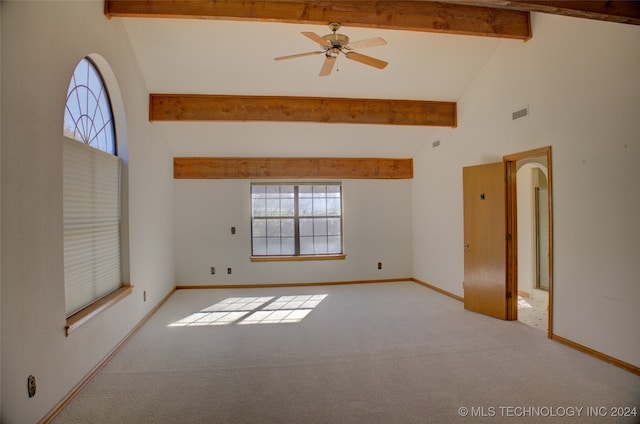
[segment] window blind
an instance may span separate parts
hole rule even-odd
[[[88,305],[121,286],[120,223],[120,158],[74,140],[64,137],[63,215],[64,223],[64,264],[66,312],[68,316]]]

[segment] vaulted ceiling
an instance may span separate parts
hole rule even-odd
[[[432,2],[428,1],[226,1],[106,0],[105,13],[109,18],[122,20],[149,91],[160,94],[185,94],[316,97],[456,102],[501,43],[522,43],[531,36],[530,10],[638,24],[640,20],[639,2],[477,1]],[[161,127],[175,156],[329,156],[412,157],[430,137],[433,127],[421,125],[379,125],[271,122],[267,123],[206,122],[153,122]],[[273,61],[275,57],[318,50],[318,45],[300,33],[304,31],[323,35],[329,33],[328,22],[341,22],[340,32],[354,41],[376,37],[383,37],[388,44],[360,51],[390,63],[381,70],[339,56],[331,76],[318,77],[325,55],[311,55],[283,61]]]

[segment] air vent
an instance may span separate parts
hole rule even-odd
[[[512,120],[515,120],[524,117],[528,116],[528,107],[526,107],[512,113]]]

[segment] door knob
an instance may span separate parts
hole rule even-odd
[[[469,247],[470,249],[470,244],[468,243],[464,243],[464,250],[467,251],[468,251]]]

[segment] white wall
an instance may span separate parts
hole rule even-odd
[[[1,184],[2,252],[1,273],[2,289],[2,331],[2,414],[0,420],[4,423],[34,423],[49,411],[172,289],[174,283],[173,254],[173,197],[170,156],[160,132],[148,122],[148,94],[121,22],[104,18],[102,1],[76,2],[3,1],[2,6],[2,120]],[[65,322],[62,221],[62,129],[65,100],[69,80],[78,61],[87,54],[99,54],[109,64],[118,83],[125,110],[116,111],[116,116],[126,114],[126,127],[120,118],[117,123],[120,147],[127,146],[121,153],[128,160],[130,244],[130,272],[133,294],[66,337],[64,331]],[[33,398],[27,398],[26,379],[31,373],[37,377],[37,395]],[[147,291],[147,303],[143,302],[142,291]]]
[[[534,178],[533,171],[540,169],[543,165],[536,163],[529,163],[524,165],[518,170],[516,175],[517,199],[517,235],[518,273],[517,286],[518,292],[523,292],[532,296],[536,283],[537,267],[536,258],[537,254],[536,249],[537,232],[536,221],[535,187],[539,185],[538,178]],[[544,207],[548,207],[546,201]]]
[[[176,281],[178,285],[283,283],[345,281],[411,277],[412,268],[411,241],[411,180],[343,180],[343,205],[344,251],[347,256],[345,260],[288,262],[251,263],[250,188],[250,180],[175,180],[176,214]],[[210,275],[210,266],[216,266],[216,275]],[[236,226],[236,235],[231,235],[231,226]],[[377,262],[383,262],[382,270],[377,269]],[[233,271],[230,276],[225,272],[229,266]]]
[[[531,165],[529,164],[519,169],[516,175],[517,196],[517,208],[518,276],[517,282],[518,286],[518,292],[532,293],[535,261],[534,263],[533,258],[534,252],[533,248],[535,241],[533,215],[533,193]]]
[[[640,367],[640,339],[635,336],[640,320],[638,270],[640,227],[640,116],[638,106],[640,99],[640,27],[556,16],[533,14],[533,37],[529,42],[504,41],[458,102],[458,129],[437,131],[433,140],[441,140],[441,147],[425,147],[415,158],[416,175],[413,191],[414,243],[414,276],[462,296],[463,260],[462,191],[461,170],[463,166],[500,161],[503,155],[551,145],[554,200],[554,333],[568,339]],[[511,113],[526,105],[530,106],[530,117],[512,121]]]

